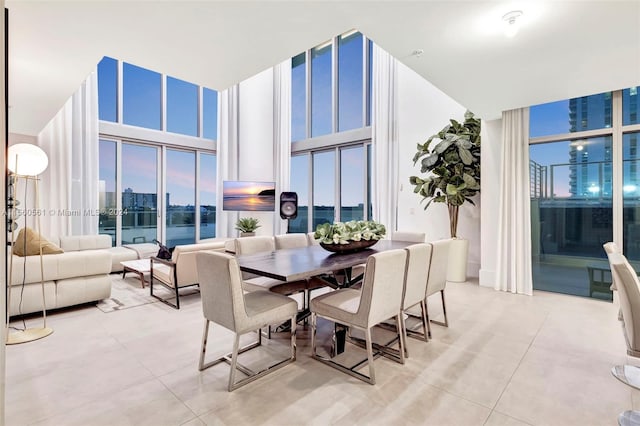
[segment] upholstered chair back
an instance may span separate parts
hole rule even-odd
[[[289,234],[276,235],[274,238],[275,242],[275,247],[277,250],[282,249],[297,248],[309,246],[309,242],[306,234],[302,233],[293,233]]]
[[[391,240],[398,241],[403,241],[420,243],[424,243],[426,240],[426,234],[424,233],[414,232],[396,231],[392,233]]]
[[[254,236],[252,237],[237,238],[235,241],[235,251],[236,255],[245,255],[252,254],[260,252],[273,251],[275,250],[275,244],[273,236]]]
[[[628,350],[628,354],[635,357],[640,357],[640,283],[635,271],[624,256],[618,253],[609,253],[608,256],[614,280],[617,284],[620,303],[620,308],[622,312],[623,328]]]
[[[431,241],[432,249],[431,264],[428,278],[426,295],[427,297],[435,293],[444,289],[446,285],[447,272],[448,268],[449,252],[451,240],[447,239],[445,240]]]
[[[198,274],[201,278],[200,283],[200,288],[204,317],[232,331],[236,331],[239,327],[241,322],[246,318],[243,295],[241,274],[235,257],[224,253],[208,252],[199,252],[196,258]]]
[[[425,299],[427,283],[431,261],[432,248],[431,244],[425,243],[418,243],[405,248],[407,252],[405,287],[403,306],[404,310],[419,303]]]
[[[196,264],[196,256],[198,252],[205,250],[212,250],[219,251],[223,250],[218,242],[212,243],[190,244],[176,246],[172,254],[172,260],[176,265],[176,271],[177,283],[179,287],[194,284],[199,282]],[[173,279],[171,276],[171,282]]]
[[[308,232],[307,235],[309,245],[319,245],[319,241],[315,239],[315,232]]]
[[[356,323],[363,328],[368,328],[370,324],[376,324],[399,314],[401,309],[404,286],[404,280],[407,252],[403,249],[398,249],[377,253],[368,257],[361,292],[360,304],[358,308]]]
[[[621,252],[618,246],[613,242],[608,242],[603,245],[604,249],[607,254],[607,255],[615,253],[617,254],[621,254]],[[612,281],[611,290],[617,290],[615,279],[612,272]]]

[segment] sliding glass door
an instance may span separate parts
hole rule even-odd
[[[612,162],[611,158],[612,138],[608,136],[586,139],[538,144],[530,146],[532,186],[531,194],[533,274],[535,289],[611,300],[611,292],[606,285],[597,285],[609,271],[602,246],[606,242],[613,240]]]
[[[158,237],[157,221],[158,215],[158,148],[149,146],[126,143],[122,143],[122,244],[149,242]]]
[[[181,244],[194,244],[196,239],[195,224],[195,152],[166,149],[166,192],[165,196],[166,212],[166,245],[170,247]]]

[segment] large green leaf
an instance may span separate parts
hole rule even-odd
[[[469,165],[472,164],[473,160],[473,156],[469,150],[465,148],[459,146],[458,151],[460,158],[465,165]]]

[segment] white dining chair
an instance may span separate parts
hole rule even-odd
[[[431,338],[431,330],[430,323],[434,323],[443,326],[448,327],[448,320],[446,307],[445,294],[446,284],[450,245],[452,240],[447,239],[430,242],[432,246],[431,265],[429,271],[425,298],[425,302],[427,302],[428,297],[439,292],[441,296],[442,306],[444,318],[443,322],[430,319],[428,308],[428,303],[425,303],[427,317],[428,337]]]
[[[198,368],[201,371],[222,362],[230,363],[230,372],[227,390],[230,392],[282,367],[296,360],[296,324],[297,304],[291,298],[267,291],[260,290],[244,294],[241,273],[235,258],[229,254],[204,251],[197,254],[197,269],[200,280],[202,307],[205,320]],[[290,354],[287,358],[255,372],[239,363],[238,358],[240,354],[262,345],[261,328],[281,322],[290,321]],[[205,362],[210,321],[234,332],[233,352],[209,362]],[[257,332],[257,341],[241,348],[239,346],[240,336],[253,331]],[[237,370],[245,374],[246,378],[236,381]]]
[[[394,231],[391,236],[391,240],[396,241],[403,241],[420,243],[424,243],[426,240],[426,234],[423,232],[399,231]]]
[[[406,250],[390,250],[371,255],[368,259],[363,284],[361,290],[349,288],[339,290],[318,296],[311,300],[312,348],[312,357],[338,370],[371,384],[375,384],[374,356],[371,337],[371,328],[380,323],[392,318],[396,319],[399,348],[399,362],[404,364],[404,336],[402,328],[401,314],[406,256]],[[364,331],[369,371],[369,376],[357,371],[365,361],[354,366],[346,366],[331,358],[326,358],[318,354],[316,346],[317,317],[322,317],[336,323]]]

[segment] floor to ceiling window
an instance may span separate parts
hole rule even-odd
[[[611,275],[602,244],[614,240],[631,260],[640,260],[640,251],[636,242],[640,227],[640,183],[636,172],[638,167],[637,138],[640,127],[631,117],[637,117],[637,102],[634,88],[530,107],[530,157],[533,273],[534,289],[552,291],[606,300],[611,300],[612,294],[609,288]]]
[[[215,237],[216,193],[216,163],[215,148],[218,120],[216,91],[114,59],[105,57],[98,66],[100,134],[100,214],[99,231],[111,235],[114,245],[150,241],[157,238],[169,246],[196,242],[201,239]]]
[[[195,167],[195,161],[196,157],[194,151],[183,151],[171,149],[166,149],[166,190],[165,194],[166,206],[166,246],[174,246],[180,244],[187,244],[195,242],[195,194]]]
[[[298,193],[298,217],[289,223],[290,232],[310,232],[320,223],[370,218],[372,209],[363,207],[369,205],[369,149],[371,136],[370,121],[372,45],[361,33],[351,30],[292,58],[291,121],[292,156],[291,163],[291,190]]]
[[[121,148],[122,154],[122,169],[121,173],[122,179],[122,230],[121,239],[123,244],[150,242],[157,237],[158,209],[158,148],[150,146],[123,143]]]

